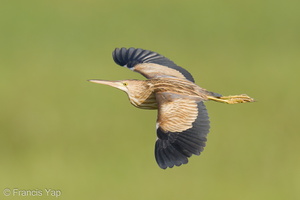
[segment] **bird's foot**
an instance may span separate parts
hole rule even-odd
[[[211,100],[224,103],[230,104],[245,103],[250,102],[254,102],[255,100],[247,95],[245,94],[240,95],[226,96],[218,97],[208,96],[208,99]]]

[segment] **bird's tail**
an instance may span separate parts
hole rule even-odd
[[[213,96],[208,96],[208,99],[211,100],[223,103],[231,104],[244,103],[251,102],[255,102],[255,100],[247,95],[246,94],[242,94],[242,95],[223,96],[219,97]]]

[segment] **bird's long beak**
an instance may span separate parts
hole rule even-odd
[[[117,88],[121,90],[126,91],[127,89],[123,84],[121,81],[117,81],[101,80],[87,80],[90,82],[100,84],[107,85]]]

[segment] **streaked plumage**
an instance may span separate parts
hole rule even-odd
[[[188,158],[194,154],[199,155],[204,149],[210,127],[208,114],[205,106],[203,102],[209,100],[231,104],[250,102],[255,101],[246,95],[228,96],[223,97],[222,95],[205,90],[194,83],[194,79],[188,71],[178,66],[172,61],[159,54],[147,50],[132,48],[117,48],[113,53],[113,58],[116,63],[120,65],[128,68],[145,76],[149,80],[127,80],[117,81],[95,80],[89,80],[92,82],[109,85],[125,91],[128,95],[130,101],[134,106],[144,109],[158,109],[157,126],[157,140],[155,146],[155,157],[159,166],[164,169],[168,167],[179,166],[188,162]]]

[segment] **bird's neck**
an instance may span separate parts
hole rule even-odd
[[[151,84],[142,84],[134,93],[130,93],[128,94],[131,104],[138,108],[145,109],[157,109],[156,97],[155,96],[154,92],[154,88],[151,87]]]

